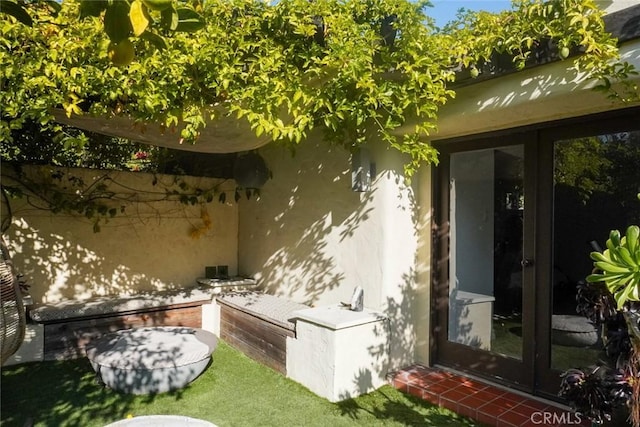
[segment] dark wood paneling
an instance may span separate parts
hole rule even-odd
[[[220,332],[221,338],[229,344],[255,360],[266,365],[279,372],[286,374],[286,338],[295,336],[294,331],[282,327],[265,321],[246,312],[224,305],[220,305],[221,309]]]
[[[77,318],[70,320],[44,324],[44,360],[58,360],[86,356],[85,347],[90,341],[106,333],[122,329],[156,326],[181,326],[198,328],[202,327],[201,305],[193,306],[170,306],[149,311],[89,318]]]

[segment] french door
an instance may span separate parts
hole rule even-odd
[[[576,312],[576,287],[591,271],[590,253],[594,244],[603,245],[611,228],[623,229],[640,218],[640,202],[633,200],[640,191],[640,109],[634,108],[611,114],[551,124],[547,126],[438,144],[442,163],[435,169],[437,237],[435,251],[434,305],[436,309],[435,348],[434,356],[436,363],[474,374],[528,392],[555,399],[562,370],[595,363],[602,355],[598,327]]]

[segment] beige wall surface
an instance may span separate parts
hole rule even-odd
[[[406,186],[402,174],[403,158],[379,144],[371,144],[371,160],[376,163],[377,173],[371,191],[359,193],[351,190],[350,152],[325,143],[317,136],[298,148],[294,156],[284,149],[273,145],[260,150],[274,176],[262,189],[260,199],[240,202],[239,270],[255,277],[267,292],[316,306],[331,305],[349,301],[356,285],[364,288],[364,307],[383,312],[388,318],[392,333],[390,363],[396,367],[415,361],[416,324],[425,318],[414,310],[425,306],[415,300],[428,297],[423,290],[429,286],[428,274],[419,276],[425,281],[419,283],[416,259],[421,231],[430,229],[420,224],[420,212],[416,202],[417,180],[413,186]],[[387,349],[373,349],[381,359],[388,357]]]
[[[63,299],[82,299],[94,296],[132,294],[142,290],[173,289],[194,286],[196,277],[203,277],[206,265],[228,265],[230,273],[235,274],[237,267],[237,205],[215,201],[206,205],[212,226],[196,239],[190,235],[193,228],[203,226],[200,205],[188,206],[176,201],[151,202],[150,192],[159,192],[158,197],[162,199],[166,188],[170,188],[174,178],[166,175],[157,175],[158,183],[152,186],[153,174],[112,171],[108,188],[123,198],[146,200],[142,203],[118,201],[115,206],[126,205],[125,214],[119,214],[101,226],[101,231],[94,233],[92,222],[86,218],[64,214],[53,214],[49,211],[34,208],[24,199],[12,200],[13,222],[6,235],[16,268],[31,286],[30,292],[36,302],[54,302]],[[64,172],[82,177],[88,184],[106,172],[64,168]],[[184,177],[188,184],[202,188],[211,188],[222,181],[206,178]],[[29,173],[36,174],[43,173],[41,167],[31,167]],[[234,182],[224,182],[223,187],[234,188]],[[3,218],[7,211],[3,205]]]
[[[565,60],[534,68],[460,88],[457,92],[455,99],[447,103],[441,110],[438,120],[438,132],[432,137],[437,140],[474,134],[581,116],[618,109],[640,104],[639,102],[627,103],[610,99],[601,92],[592,90],[597,82],[574,70],[572,61]],[[640,69],[640,39],[625,43],[620,48],[621,59]],[[640,84],[640,76],[630,76],[633,81]]]
[[[239,225],[239,260],[240,270],[259,279],[259,284],[269,292],[317,306],[347,301],[356,285],[365,289],[365,306],[383,312],[389,317],[392,334],[391,367],[397,367],[405,363],[429,361],[430,330],[431,236],[431,168],[423,167],[410,186],[405,185],[402,176],[403,157],[375,142],[371,147],[373,161],[377,164],[378,173],[371,192],[355,193],[350,188],[350,154],[344,150],[321,142],[321,137],[317,135],[298,148],[295,157],[283,149],[270,145],[260,150],[273,172],[273,178],[262,190],[261,199],[241,203]],[[601,93],[592,90],[594,83],[572,70],[570,61],[562,61],[461,88],[455,99],[443,108],[439,117],[439,131],[432,139],[441,139],[510,128],[626,107],[630,105],[612,101]],[[640,68],[640,42],[634,41],[621,46],[622,58]]]

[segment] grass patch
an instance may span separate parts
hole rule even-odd
[[[122,394],[99,385],[87,359],[53,362],[38,362],[2,368],[1,397],[1,418],[3,426],[22,426],[29,420],[36,426],[103,426],[131,415],[136,416],[159,414],[181,415],[207,420],[219,426],[306,426],[331,427],[361,425],[372,426],[474,426],[479,425],[471,420],[402,393],[389,386],[385,386],[370,394],[337,403],[332,403],[314,394],[301,385],[250,359],[221,341],[213,355],[213,362],[201,376],[184,389],[163,394],[139,396]]]

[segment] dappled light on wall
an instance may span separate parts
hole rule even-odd
[[[25,277],[30,285],[30,292],[35,301],[51,302],[66,298],[88,298],[96,295],[125,293],[129,293],[141,288],[160,288],[167,285],[160,280],[141,273],[136,273],[131,267],[109,260],[108,257],[70,240],[60,234],[46,233],[28,224],[24,218],[14,222],[9,243],[17,261],[16,266]]]

